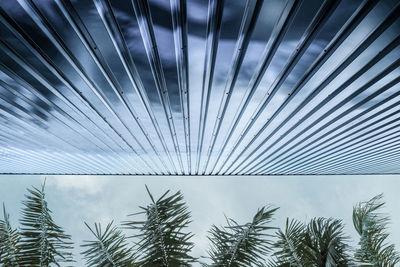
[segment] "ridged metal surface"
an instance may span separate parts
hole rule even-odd
[[[336,0],[237,0],[135,0],[131,1],[91,0],[3,0],[0,6],[0,173],[195,175],[290,175],[400,173],[400,2],[395,0],[340,1]]]

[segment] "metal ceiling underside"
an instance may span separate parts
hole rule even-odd
[[[296,1],[268,0],[143,0],[131,1],[92,0],[1,0],[0,9],[0,173],[85,174],[212,174],[216,175],[333,174],[400,173],[400,5],[398,0],[365,1],[311,0]]]

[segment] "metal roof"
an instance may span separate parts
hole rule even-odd
[[[137,0],[131,1],[92,0],[2,0],[0,8],[0,173],[87,174],[211,174],[215,175],[332,174],[400,173],[400,2],[391,0],[324,0],[267,0]]]

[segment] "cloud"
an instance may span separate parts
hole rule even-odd
[[[46,185],[51,186],[57,187],[56,188],[61,191],[73,191],[78,194],[82,195],[94,195],[102,191],[106,185],[110,181],[104,177],[98,176],[82,175],[78,176],[74,175],[62,175],[60,176],[53,176],[49,179],[46,179]],[[43,180],[47,177],[43,175],[42,180]]]

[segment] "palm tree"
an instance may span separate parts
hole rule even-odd
[[[353,210],[353,224],[360,237],[359,247],[354,250],[348,245],[349,238],[345,235],[343,221],[331,218],[314,218],[307,224],[294,220],[287,219],[285,228],[277,231],[275,235],[268,232],[276,228],[270,225],[277,208],[267,206],[258,210],[250,222],[240,225],[233,219],[227,218],[227,225],[219,227],[214,225],[210,229],[208,238],[211,244],[207,258],[210,263],[200,263],[204,266],[225,266],[230,267],[253,266],[286,267],[344,267],[348,266],[393,267],[400,262],[400,257],[393,244],[388,244],[387,226],[389,222],[388,216],[380,211],[384,207],[383,196],[379,195],[370,200],[358,203]],[[191,215],[180,191],[173,194],[167,191],[156,201],[146,185],[146,189],[151,201],[149,205],[139,208],[143,211],[130,215],[138,219],[123,222],[121,227],[114,226],[112,221],[103,229],[100,224],[95,223],[93,228],[85,223],[93,235],[95,240],[84,241],[82,253],[89,267],[95,267],[178,266],[190,266],[199,260],[190,255],[194,245],[191,241],[193,234],[185,229],[190,225]],[[0,266],[46,266],[72,262],[70,237],[53,220],[45,196],[45,184],[40,188],[28,189],[20,222],[21,226],[19,230],[12,228],[9,215],[3,204],[3,220],[0,220]],[[122,230],[134,231],[133,236],[126,237]],[[129,240],[133,240],[133,245],[129,245]]]
[[[209,239],[211,243],[211,248],[209,252],[209,258],[212,262],[210,265],[202,264],[206,266],[247,266],[260,265],[264,257],[271,249],[271,242],[269,239],[270,235],[265,232],[274,228],[269,225],[272,220],[272,216],[278,208],[264,207],[257,211],[251,222],[244,224],[239,224],[233,219],[227,218],[227,226],[221,227],[213,226],[209,232],[210,234]]]
[[[40,188],[33,187],[32,189],[27,189],[29,194],[25,195],[26,200],[22,202],[24,207],[22,211],[21,228],[21,265],[49,266],[51,264],[58,265],[63,262],[72,262],[72,254],[68,251],[72,249],[71,237],[64,233],[63,229],[54,222],[51,215],[51,211],[45,198],[45,186],[44,182]]]
[[[6,211],[4,204],[3,205],[3,220],[0,220],[0,265],[3,266],[16,266],[16,267],[20,266],[21,261],[20,254],[20,248],[21,250],[20,241],[20,236],[17,230],[12,228],[10,222],[9,215]]]
[[[389,218],[386,214],[379,212],[385,205],[382,199],[383,195],[381,194],[367,201],[358,203],[353,209],[353,224],[360,237],[359,245],[361,246],[356,250],[355,257],[359,264],[363,266],[386,267],[391,267],[400,262],[400,255],[396,252],[393,244],[388,244],[387,239],[389,235],[387,232],[387,226],[389,222]]]
[[[95,267],[99,266],[106,267],[111,267],[122,266],[126,267],[135,266],[133,256],[132,258],[131,248],[128,248],[125,236],[122,233],[117,227],[113,226],[111,221],[107,226],[103,233],[100,224],[95,224],[94,230],[87,224],[85,223],[88,228],[92,233],[95,236],[96,240],[92,241],[84,241],[83,247],[87,249],[82,253],[87,262],[86,266],[91,267]]]
[[[58,266],[62,263],[73,262],[72,258],[70,236],[64,233],[63,229],[54,222],[51,215],[51,211],[45,198],[45,184],[43,183],[40,189],[34,187],[28,190],[25,201],[22,202],[24,206],[22,213],[22,217],[20,221],[21,227],[19,231],[11,227],[9,217],[3,204],[4,219],[0,221],[0,263],[4,266],[35,266],[46,267],[52,264]]]
[[[277,266],[290,266],[305,267],[305,261],[303,258],[305,251],[305,247],[303,246],[303,242],[305,238],[306,230],[306,226],[302,223],[293,219],[292,220],[286,219],[286,226],[283,232],[280,228],[276,234],[277,240],[273,246],[275,250],[273,256],[274,260],[271,260],[268,265],[272,267]]]
[[[352,266],[351,256],[349,254],[350,247],[347,243],[348,239],[343,232],[343,225],[341,221],[330,218],[313,218],[307,226],[295,220],[289,221],[287,218],[285,231],[279,230],[277,234],[278,241],[275,242],[274,246],[276,250],[274,254],[275,262],[271,262],[270,266],[322,267],[333,266]]]
[[[128,229],[137,232],[133,237],[136,241],[135,252],[137,256],[136,263],[140,266],[192,266],[190,265],[198,260],[191,256],[190,253],[194,245],[190,240],[193,236],[192,233],[183,231],[190,223],[191,216],[187,206],[183,199],[183,194],[179,191],[171,195],[169,189],[156,201],[146,185],[146,189],[151,201],[149,205],[145,207],[140,207],[142,211],[129,216],[138,216],[142,215],[144,218],[140,220],[133,220],[122,223]]]
[[[171,195],[168,190],[156,201],[146,185],[146,189],[151,201],[149,205],[145,207],[140,207],[142,211],[129,216],[145,216],[140,220],[132,220],[123,222],[124,229],[136,231],[132,237],[135,242],[134,248],[128,248],[126,238],[118,228],[112,226],[111,222],[102,233],[100,224],[95,224],[95,230],[93,230],[86,224],[89,229],[95,237],[96,241],[85,241],[84,247],[88,248],[83,253],[89,267],[96,266],[113,266],[117,267],[140,266],[191,266],[197,259],[189,255],[194,245],[190,240],[194,234],[183,231],[190,224],[190,213],[183,199],[183,195],[179,191]]]

